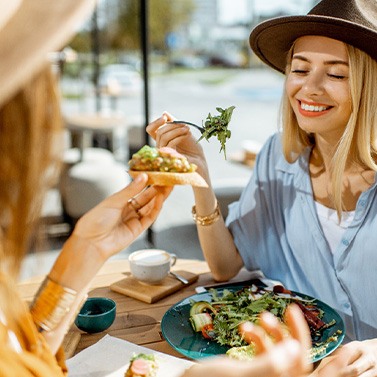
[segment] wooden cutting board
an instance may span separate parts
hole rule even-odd
[[[161,283],[154,285],[146,284],[139,281],[133,277],[130,276],[111,285],[109,289],[147,303],[153,303],[184,287],[185,285],[176,279],[168,275]],[[190,284],[194,283],[198,279],[198,275],[187,271],[174,271],[188,280]]]

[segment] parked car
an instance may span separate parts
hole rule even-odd
[[[228,55],[223,54],[225,55],[216,54],[218,55],[213,55],[209,57],[209,65],[213,66],[229,68],[239,68],[244,67],[245,63],[244,59],[240,56],[234,54],[232,55],[228,54]]]
[[[99,78],[99,85],[101,90],[110,95],[134,95],[140,93],[142,88],[142,79],[140,73],[131,66],[126,64],[111,64],[103,68]]]
[[[171,59],[171,65],[176,67],[180,67],[192,69],[198,69],[205,68],[208,64],[207,60],[205,58],[197,56],[191,55],[180,55],[182,56],[177,56]]]

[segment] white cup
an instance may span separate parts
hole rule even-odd
[[[151,284],[158,284],[167,276],[171,268],[176,262],[177,258],[175,254],[166,252],[166,251],[158,249],[142,249],[134,252],[130,254],[129,259],[130,267],[132,275],[138,280],[144,283]]]

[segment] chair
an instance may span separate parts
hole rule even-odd
[[[123,164],[116,161],[111,152],[100,148],[85,148],[82,161],[75,163],[76,152],[68,151],[65,159],[66,163],[62,172],[59,186],[60,190],[64,215],[65,219],[72,225],[84,214],[107,197],[113,194],[123,188],[130,182],[130,178],[127,173],[126,168]]]

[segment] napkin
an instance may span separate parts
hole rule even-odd
[[[128,367],[130,358],[136,354],[140,353],[151,354],[155,354],[158,361],[159,367],[157,377],[179,377],[183,374],[184,370],[194,364],[190,361],[178,358],[137,345],[121,339],[113,337],[109,335],[106,335],[93,345],[85,349],[73,357],[67,360],[67,365],[70,377],[124,377],[124,374]]]

